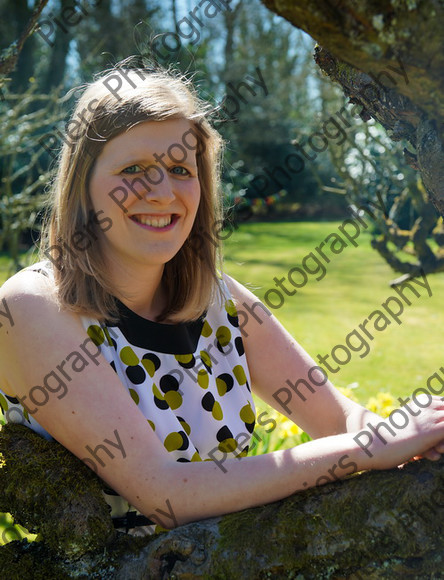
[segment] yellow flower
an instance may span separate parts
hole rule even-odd
[[[347,387],[336,387],[339,392],[345,396],[353,401],[358,402],[358,400],[355,395],[351,387],[349,386],[345,386]]]
[[[393,395],[389,393],[383,392],[378,392],[375,397],[370,398],[365,406],[371,411],[376,413],[384,417],[388,417],[392,411],[398,407],[397,402]]]
[[[278,434],[279,438],[284,439],[300,434],[303,431],[295,424],[291,420],[286,420],[279,425],[280,428]]]

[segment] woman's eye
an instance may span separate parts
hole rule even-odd
[[[186,176],[186,175],[190,175],[190,172],[184,167],[180,166],[176,166],[172,168],[171,167],[171,172],[177,175]]]
[[[122,170],[122,173],[131,174],[139,172],[143,170],[137,165],[132,165]]]

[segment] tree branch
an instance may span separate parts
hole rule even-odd
[[[43,9],[49,1],[47,0],[39,0],[39,1],[36,7],[19,39],[13,43],[6,49],[2,53],[0,60],[0,75],[7,75],[13,71],[16,65],[20,53],[26,40],[35,30],[37,26],[37,21]]]
[[[352,0],[262,0],[266,6],[312,36],[321,46],[316,48],[315,59],[323,72],[340,85],[352,102],[362,106],[361,117],[366,121],[372,116],[384,126],[394,140],[407,139],[417,150],[416,157],[407,152],[407,163],[419,168],[428,196],[440,214],[444,216],[444,147],[443,142],[444,110],[442,106],[444,53],[442,26],[444,19],[444,2],[432,0],[382,3],[374,0],[364,0],[358,3]]]
[[[160,579],[242,578],[246,580],[270,577],[280,579],[301,576],[306,579],[339,578],[365,579],[430,577],[441,572],[444,553],[441,540],[443,529],[440,508],[444,507],[444,462],[415,461],[397,469],[369,472],[298,493],[287,499],[260,507],[183,526],[156,536],[137,538],[112,532],[111,519],[98,493],[101,483],[81,462],[55,441],[46,441],[24,426],[8,425],[0,431],[0,450],[5,463],[0,469],[0,484],[5,491],[0,509],[10,509],[19,521],[41,532],[41,542],[12,542],[0,549],[0,568],[4,577],[57,579],[64,578],[92,577],[141,580],[145,578]]]

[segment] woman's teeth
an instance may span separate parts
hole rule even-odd
[[[133,217],[134,220],[144,225],[147,225],[152,227],[161,228],[168,226],[171,223],[172,219],[171,215],[163,217],[157,217],[159,218],[147,216],[138,215]]]

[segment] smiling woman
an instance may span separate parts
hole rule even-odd
[[[84,229],[91,211],[107,216],[113,226],[102,232],[98,242],[77,256],[65,250],[62,265],[58,251],[58,269],[55,273],[60,302],[74,311],[110,318],[117,314],[114,301],[116,277],[121,288],[121,296],[134,289],[134,280],[130,289],[124,285],[127,279],[125,262],[129,255],[137,262],[149,246],[152,258],[157,251],[169,244],[172,252],[165,261],[159,254],[163,272],[144,269],[144,288],[155,287],[154,279],[166,278],[164,307],[161,312],[152,313],[161,321],[167,319],[176,322],[194,319],[203,313],[206,305],[219,290],[216,270],[218,246],[207,241],[200,250],[204,257],[199,265],[195,259],[195,236],[213,238],[211,234],[220,215],[218,191],[218,173],[222,140],[206,119],[210,107],[197,99],[190,84],[179,76],[174,77],[160,71],[149,73],[132,70],[125,72],[125,77],[133,80],[116,97],[107,87],[107,78],[112,76],[112,71],[90,85],[79,100],[72,116],[76,120],[82,110],[82,124],[78,123],[76,131],[77,139],[64,144],[54,189],[54,203],[42,256],[49,258],[52,248],[69,247],[74,234]],[[164,234],[160,239],[150,239],[146,225],[142,241],[133,226],[148,219],[170,219],[172,223],[156,232]],[[126,258],[118,252],[111,261],[106,250],[128,229],[132,244],[126,248]],[[144,302],[151,303],[151,296],[147,296]]]
[[[129,272],[143,283],[145,290],[142,300],[138,303],[128,296],[133,308],[146,316],[155,318],[165,309],[165,302],[160,304],[159,311],[154,311],[156,306],[153,302],[154,291],[161,281],[164,265],[171,261],[180,251],[189,237],[198,211],[201,196],[196,155],[193,150],[179,163],[169,158],[161,168],[155,166],[162,177],[148,188],[142,177],[149,178],[156,151],[167,151],[174,145],[178,135],[190,130],[190,122],[183,119],[172,119],[164,121],[140,123],[107,143],[97,159],[91,174],[89,188],[91,203],[95,212],[103,211],[113,221],[113,227],[99,239],[108,272],[114,283],[120,285],[122,293],[131,294],[135,282],[128,277]],[[123,183],[128,184],[134,194],[122,213],[121,206],[114,203],[111,194]],[[125,175],[137,176],[129,182]],[[152,293],[148,290],[151,285]]]
[[[195,153],[199,143],[199,136],[198,131],[207,138],[210,136],[198,125],[189,128],[183,132],[181,139],[182,145],[178,143],[173,143],[169,145],[165,154],[165,149],[160,156],[157,152],[153,153],[155,164],[142,164],[139,168],[137,164],[126,167],[122,172],[130,175],[134,173],[141,173],[141,167],[144,167],[142,171],[143,175],[136,178],[130,182],[126,178],[122,180],[122,185],[116,187],[108,193],[110,196],[121,209],[126,212],[128,211],[124,204],[128,198],[129,192],[141,199],[140,192],[134,186],[135,183],[143,187],[142,191],[147,192],[152,191],[153,187],[160,184],[164,179],[164,172],[169,170],[167,163],[162,159],[168,155],[170,165],[181,164],[185,163],[192,153]],[[172,153],[174,148],[179,149],[181,155],[178,159]],[[186,169],[180,166],[176,167],[179,171],[178,176],[181,172],[185,174]],[[193,144],[187,142],[190,134],[195,140]],[[123,194],[120,198],[116,195],[119,193]],[[130,163],[124,163],[125,166]]]
[[[384,420],[344,396],[327,380],[303,402],[292,396],[286,403],[286,417],[316,439],[300,446],[259,456],[247,456],[256,420],[252,391],[276,409],[275,390],[300,376],[319,386],[319,379],[310,371],[316,364],[270,313],[264,319],[254,315],[255,306],[265,308],[249,290],[222,273],[218,243],[212,234],[220,220],[219,179],[222,139],[208,122],[209,106],[199,100],[187,79],[163,70],[132,69],[125,63],[125,78],[132,80],[117,96],[107,89],[107,80],[115,77],[115,70],[106,73],[85,88],[72,117],[77,120],[81,111],[83,126],[63,144],[42,246],[42,261],[13,276],[0,288],[0,304],[6,305],[13,324],[0,332],[0,404],[9,422],[21,422],[47,438],[54,438],[96,471],[108,486],[106,497],[117,527],[170,526],[235,511],[280,499],[307,487],[319,485],[333,468],[336,479],[364,469],[393,467],[419,454],[435,460],[444,449],[444,405],[439,397],[431,398],[426,408],[419,403],[409,403],[414,413],[407,427],[383,443],[376,439],[364,450],[355,440],[360,430],[374,422],[379,427]],[[88,243],[73,252],[70,243],[88,231]],[[171,524],[157,518],[168,507]],[[80,353],[84,346],[91,353],[93,365]],[[246,319],[239,324],[241,311]]]

